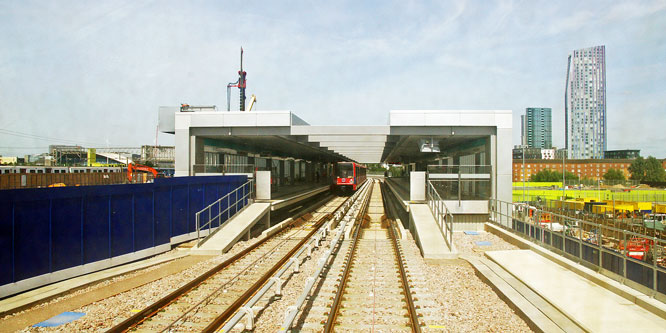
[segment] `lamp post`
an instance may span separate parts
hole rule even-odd
[[[563,161],[562,168],[562,173],[563,177],[562,188],[563,195],[562,196],[562,201],[565,201],[566,198],[565,193],[566,184],[565,177],[566,173],[565,166],[565,160],[567,149],[563,149],[562,152]]]

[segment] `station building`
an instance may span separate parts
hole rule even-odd
[[[380,163],[401,164],[410,172],[423,172],[436,187],[449,208],[458,214],[487,214],[489,197],[511,202],[512,160],[512,112],[504,110],[390,110],[388,125],[362,126],[325,126],[311,125],[290,111],[232,112],[208,110],[183,112],[180,107],[160,107],[160,131],[175,134],[175,176],[234,174],[251,174],[256,171],[271,171],[273,190],[296,185],[327,185],[334,162],[351,161],[362,163]],[[409,202],[418,201],[408,177],[390,179],[390,184],[407,209]]]

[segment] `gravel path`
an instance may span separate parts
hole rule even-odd
[[[144,308],[208,270],[249,246],[259,239],[253,239],[248,242],[242,241],[238,243],[228,252],[223,255],[201,262],[177,274],[171,275],[123,293],[117,295],[72,311],[86,313],[86,315],[77,320],[61,326],[47,328],[27,327],[22,332],[60,332],[103,331],[124,320],[139,310]]]
[[[410,270],[423,272],[426,277],[426,288],[439,305],[440,312],[434,316],[438,318],[440,322],[426,322],[426,330],[431,331],[460,332],[532,332],[525,321],[518,316],[495,292],[476,275],[475,271],[467,262],[460,260],[448,265],[427,265],[422,259],[410,261]],[[482,256],[484,250],[509,250],[518,248],[489,233],[479,232],[479,235],[469,236],[459,233],[454,233],[454,243],[461,254],[466,254]],[[420,251],[410,237],[410,241],[403,241],[405,252],[417,253]],[[492,245],[480,247],[475,245],[475,241],[490,241]]]

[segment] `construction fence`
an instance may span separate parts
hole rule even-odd
[[[246,183],[247,176],[211,176],[196,177],[158,178],[154,183],[105,186],[88,186],[11,190],[0,191],[0,281],[0,298],[45,284],[120,264],[170,250],[172,244],[196,238],[197,233],[195,216],[197,212]],[[237,202],[228,216],[232,216],[250,202],[249,197],[239,201],[234,197],[232,202]],[[222,210],[227,209],[226,202],[218,208]],[[229,218],[225,215],[220,224]]]
[[[0,190],[36,188],[50,187],[104,185],[119,184],[125,184],[130,183],[127,178],[127,174],[123,172],[113,172],[109,173],[60,173],[38,174],[13,173],[9,174],[0,174]],[[143,173],[135,175],[131,183],[145,183],[153,180],[152,174]]]

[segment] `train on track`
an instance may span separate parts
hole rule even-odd
[[[366,174],[367,168],[363,165],[352,162],[339,162],[335,164],[333,176],[332,191],[339,194],[348,194],[356,191],[366,180]]]

